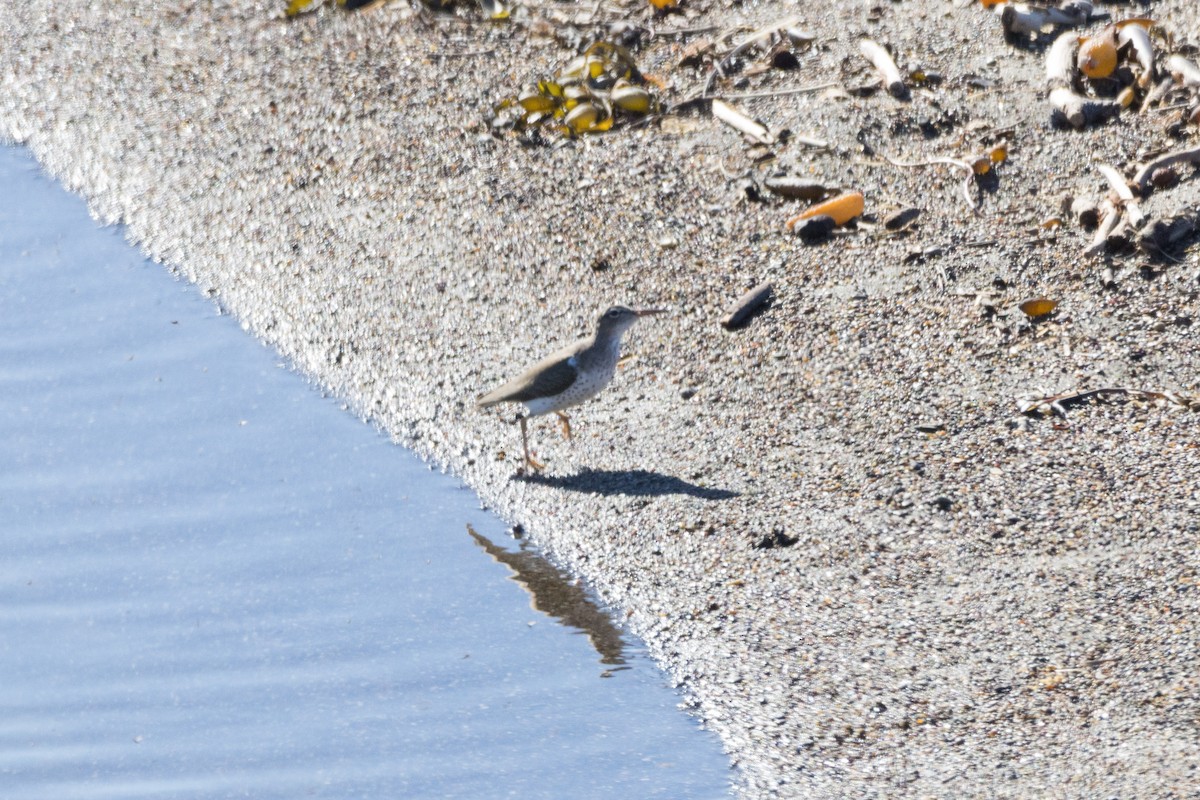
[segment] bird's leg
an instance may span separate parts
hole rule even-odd
[[[518,416],[522,437],[525,463],[529,469],[536,471],[542,471],[545,465],[533,459],[530,453],[528,445],[526,416]]]
[[[556,415],[559,417],[564,436],[568,440],[572,440],[572,432],[569,419],[567,415],[559,411],[555,411]]]

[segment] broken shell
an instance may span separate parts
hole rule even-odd
[[[565,119],[565,123],[572,133],[583,133],[595,127],[600,113],[599,109],[590,103],[585,102],[577,105],[568,113]]]
[[[1110,28],[1084,41],[1080,46],[1077,57],[1077,66],[1087,77],[1092,79],[1105,78],[1111,75],[1117,66],[1117,47],[1114,39],[1113,30]]]
[[[987,155],[983,155],[974,158],[970,163],[971,168],[973,173],[978,176],[984,175],[991,171],[993,164],[991,157]]]
[[[1001,24],[1006,40],[1025,38],[1038,35],[1049,26],[1050,22],[1045,9],[1032,9],[1028,6],[1006,3],[1002,9],[996,9],[1000,14]]]
[[[574,58],[560,71],[558,78],[560,83],[572,83],[577,82],[583,79],[586,73],[587,61],[586,57],[581,55]]]
[[[557,104],[555,98],[544,95],[534,88],[531,88],[524,91],[518,98],[518,102],[525,111],[532,113],[543,113],[553,110]]]
[[[1153,48],[1149,34],[1146,28],[1136,24],[1122,26],[1118,32],[1117,38],[1120,46],[1129,45],[1141,69],[1141,74],[1138,78],[1138,84],[1143,87],[1147,86],[1153,79],[1154,73],[1154,61]]]
[[[599,78],[604,72],[608,60],[600,53],[590,53],[585,56],[585,73],[587,77],[594,79]]]
[[[614,87],[610,95],[611,102],[617,107],[632,113],[643,114],[650,110],[652,99],[649,93],[643,88],[632,85],[627,82],[619,82]]]
[[[832,218],[837,226],[841,226],[862,214],[864,209],[864,196],[859,192],[851,192],[813,206],[789,220],[786,224],[788,230],[793,229],[797,223],[809,218],[821,215],[826,215]]]
[[[795,27],[790,27],[785,30],[785,34],[793,45],[802,46],[810,44],[817,38],[816,34],[812,31]]]
[[[1060,35],[1054,42],[1047,51],[1046,62],[1046,72],[1047,80],[1051,88],[1068,87],[1072,84],[1073,66],[1078,39],[1075,34],[1068,32]]]
[[[574,84],[563,87],[563,98],[568,101],[569,107],[573,107],[579,101],[587,99],[592,96],[591,90],[587,86],[579,84]]]
[[[1042,297],[1023,302],[1019,305],[1019,309],[1027,316],[1032,319],[1043,317],[1051,313],[1058,305],[1057,301]]]
[[[479,0],[479,4],[481,9],[489,19],[496,20],[503,20],[508,18],[511,13],[510,9],[500,0]]]
[[[1008,146],[1007,142],[1002,142],[992,148],[986,153],[992,164],[1000,164],[1007,160],[1008,154]]]

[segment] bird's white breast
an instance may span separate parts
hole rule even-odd
[[[584,402],[596,396],[610,383],[615,373],[616,358],[610,360],[611,366],[603,367],[594,364],[588,369],[580,373],[573,384],[562,394],[547,398],[539,398],[524,402],[528,412],[532,416],[558,411]],[[574,356],[567,362],[573,367],[579,368],[578,360]]]

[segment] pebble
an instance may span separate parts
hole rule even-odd
[[[723,319],[721,324],[727,330],[733,331],[743,327],[772,300],[774,288],[773,284],[769,281],[759,284],[742,295]]]
[[[815,244],[826,240],[837,226],[835,220],[827,215],[817,215],[801,221],[793,229],[793,234],[797,236],[806,244]]]

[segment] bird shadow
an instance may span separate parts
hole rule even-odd
[[[543,475],[536,473],[524,475],[516,478],[525,482],[573,491],[593,493],[606,496],[620,495],[633,496],[660,496],[676,494],[689,496],[707,500],[723,500],[739,496],[739,492],[723,489],[701,487],[676,477],[642,469],[628,470],[596,470],[586,469],[571,475]]]

